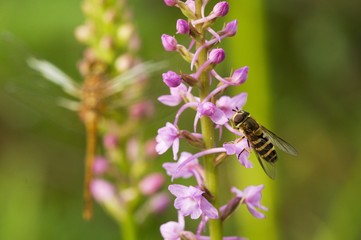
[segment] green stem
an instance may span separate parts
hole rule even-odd
[[[214,155],[208,155],[204,157],[205,181],[205,185],[214,198],[212,203],[218,210],[218,180],[217,169],[214,160]],[[201,129],[206,149],[213,148],[215,145],[215,140],[214,125],[212,121],[207,117],[202,117],[200,123],[201,121]],[[212,219],[209,222],[210,240],[222,240],[222,223],[220,219]],[[202,101],[210,92],[210,86],[209,82],[208,71],[203,71],[200,76],[199,80],[201,84],[200,91],[200,97]],[[198,67],[207,61],[207,49],[203,49],[199,54],[198,63]],[[197,49],[202,46],[205,42],[205,31],[199,27],[198,31],[200,32],[200,38],[196,45]],[[201,17],[201,12],[202,0],[196,0],[196,15]]]
[[[120,239],[129,240],[137,240],[137,224],[134,217],[134,213],[130,210],[128,209],[125,214],[123,218],[119,221],[119,225],[121,233],[122,238]]]

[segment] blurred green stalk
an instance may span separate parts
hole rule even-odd
[[[230,12],[229,19],[238,19],[239,23],[238,28],[238,34],[229,41],[232,52],[237,54],[228,55],[232,66],[238,67],[245,66],[249,66],[249,76],[245,85],[240,89],[233,88],[231,95],[235,95],[242,91],[248,92],[248,100],[245,109],[250,112],[253,117],[263,125],[272,129],[270,117],[272,102],[267,61],[266,44],[266,29],[264,15],[264,2],[260,0],[247,1],[243,0],[239,1],[231,0],[230,3],[233,9],[237,9]],[[276,190],[277,182],[268,178],[259,165],[256,157],[252,154],[252,161],[255,169],[245,169],[241,167],[233,168],[232,169],[235,182],[242,181],[242,185],[255,185],[264,184],[265,188],[263,192],[262,204],[269,208],[265,219],[261,220],[255,218],[245,211],[242,211],[236,215],[237,223],[237,229],[241,229],[238,235],[242,236],[246,236],[252,239],[260,239],[275,240],[279,238],[276,215],[277,210],[276,205]],[[245,226],[240,228],[238,226]]]

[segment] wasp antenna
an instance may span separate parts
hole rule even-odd
[[[237,112],[239,111],[238,107],[234,107],[236,108],[232,109],[232,111]]]

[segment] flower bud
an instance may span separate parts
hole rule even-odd
[[[173,37],[166,34],[163,34],[161,38],[162,44],[165,50],[168,51],[175,51],[177,48],[177,40]]]
[[[104,158],[99,156],[97,157],[96,157],[93,164],[93,168],[94,174],[99,175],[100,175],[104,173],[108,170],[109,164],[107,160]]]
[[[142,193],[147,196],[151,195],[157,192],[163,185],[165,180],[163,174],[159,173],[154,173],[145,177],[139,184],[139,188]]]
[[[91,191],[93,196],[98,202],[103,203],[112,202],[116,196],[115,189],[113,185],[106,181],[101,179],[96,179],[91,182]]]
[[[228,2],[224,1],[223,1],[221,2],[220,2],[215,5],[213,9],[213,13],[218,17],[222,17],[226,15],[227,14],[229,10],[229,6]]]
[[[131,68],[132,65],[134,60],[132,55],[130,54],[124,54],[120,56],[115,60],[115,66],[118,72],[123,72]]]
[[[156,151],[156,144],[157,144],[155,140],[156,139],[152,139],[148,140],[145,144],[145,150],[147,158],[151,158],[152,159],[158,156],[158,153]]]
[[[190,27],[187,21],[183,19],[178,19],[176,25],[177,32],[175,33],[180,34],[189,34],[190,32]]]
[[[136,103],[130,107],[129,114],[130,115],[132,119],[142,120],[152,117],[154,114],[154,106],[152,102],[150,101],[143,101]]]
[[[169,87],[177,87],[181,84],[182,80],[181,76],[176,73],[172,71],[168,71],[168,72],[162,74],[163,82]]]
[[[114,149],[116,148],[118,143],[118,139],[116,135],[109,133],[110,134],[106,134],[103,139],[103,144],[106,149]]]
[[[177,4],[178,0],[164,0],[164,3],[168,6],[175,6]]]
[[[239,69],[238,69],[233,73],[231,79],[230,77],[231,82],[235,84],[235,85],[239,85],[245,82],[248,76],[248,67],[246,66]]]
[[[149,204],[150,210],[154,213],[158,214],[164,212],[169,205],[170,203],[170,199],[168,195],[164,193],[159,193],[150,199]]]
[[[217,64],[221,63],[225,58],[225,51],[221,48],[216,48],[218,49],[214,49],[209,53],[209,57],[208,58],[212,63]]]
[[[123,24],[118,27],[116,35],[119,42],[122,44],[128,43],[131,37],[134,33],[135,32],[133,24],[129,23],[125,23],[127,24]]]
[[[228,36],[234,36],[236,34],[238,25],[238,21],[237,20],[233,20],[235,21],[232,21],[226,24],[225,28],[223,30],[224,34],[226,34]]]

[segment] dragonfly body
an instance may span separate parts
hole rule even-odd
[[[98,122],[100,117],[103,106],[102,102],[103,86],[102,78],[98,76],[87,77],[82,88],[81,95],[81,103],[79,111],[79,114],[84,123],[86,130],[86,147],[85,168],[84,193],[84,206],[83,217],[86,219],[90,219],[92,216],[92,199],[90,187],[91,181],[93,177],[93,164],[96,153],[97,139],[97,130]]]

